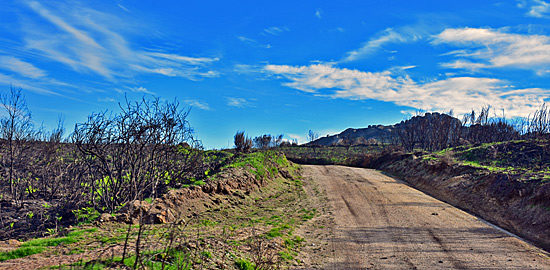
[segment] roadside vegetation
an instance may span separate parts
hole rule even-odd
[[[189,111],[181,107],[177,101],[167,102],[154,98],[121,102],[118,111],[94,112],[67,136],[61,120],[57,129],[49,132],[34,126],[21,89],[12,88],[2,95],[3,114],[0,127],[0,160],[1,164],[0,201],[0,240],[6,240],[6,245],[0,246],[0,262],[15,262],[30,256],[34,258],[30,262],[44,261],[46,267],[56,265],[58,269],[101,269],[115,267],[139,269],[276,269],[302,263],[297,255],[305,239],[295,233],[297,227],[311,219],[317,211],[307,204],[300,177],[299,167],[288,161],[283,153],[271,149],[283,145],[282,136],[265,135],[250,139],[243,136],[244,145],[240,148],[239,137],[235,137],[235,149],[205,151],[193,134],[193,129],[187,120]]]

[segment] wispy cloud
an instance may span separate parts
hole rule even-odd
[[[331,65],[317,64],[306,66],[268,65],[264,68],[269,72],[282,76],[291,82],[283,83],[283,85],[320,96],[358,100],[371,99],[389,102],[418,109],[445,111],[452,109],[459,114],[464,113],[488,104],[498,109],[504,109],[508,116],[524,116],[531,112],[546,99],[550,98],[549,90],[536,88],[526,89],[515,89],[502,80],[491,78],[463,77],[457,77],[421,83],[415,81],[406,75],[395,75],[391,71],[375,72],[367,72],[336,67]]]
[[[446,29],[435,37],[434,44],[444,43],[456,46],[463,46],[464,48],[454,55],[459,58],[458,62],[443,64],[447,67],[451,67],[468,69],[477,68],[487,68],[510,67],[535,70],[539,74],[546,71],[550,62],[550,37],[541,35],[524,35],[507,33],[491,29],[479,28],[462,28],[458,29]]]
[[[272,27],[266,28],[262,30],[261,34],[265,36],[279,36],[286,32],[290,31],[290,29],[288,27],[284,26],[280,27]]]
[[[139,87],[124,87],[127,89],[131,91],[132,92],[140,93],[151,94],[156,94],[153,92],[148,90],[147,88],[141,86]]]
[[[16,87],[20,87],[23,89],[37,93],[45,95],[52,95],[63,96],[60,94],[47,89],[50,87],[45,86],[44,83],[30,82],[26,80],[22,80],[9,75],[7,75],[0,73],[0,82],[2,82],[2,84],[10,84]]]
[[[237,40],[238,39],[242,42],[251,46],[255,47],[264,48],[268,49],[272,47],[271,46],[270,44],[265,45],[260,43],[254,39],[242,36],[237,36]]]
[[[314,15],[319,19],[321,19],[322,18],[323,10],[319,8],[316,8],[315,14]]]
[[[388,28],[366,42],[358,49],[347,52],[345,57],[340,62],[349,62],[357,60],[372,54],[381,49],[384,45],[389,43],[404,42],[416,40],[420,38],[420,36],[409,32],[397,31],[391,28]]]
[[[116,102],[116,100],[112,98],[106,97],[104,98],[98,98],[98,101],[101,102],[110,102],[108,103],[112,102]]]
[[[528,9],[527,16],[541,18],[550,17],[550,3],[540,0],[529,0],[525,1],[526,0],[519,2],[518,7]]]
[[[458,69],[464,69],[474,71],[476,71],[480,69],[488,67],[486,64],[480,63],[473,63],[469,61],[461,60],[456,60],[456,61],[448,63],[444,63],[440,64],[441,66],[445,68]]]
[[[22,50],[31,51],[56,62],[59,62],[68,66],[77,72],[95,74],[112,81],[122,78],[128,78],[140,74],[149,73],[182,77],[193,79],[216,76],[216,72],[208,69],[210,64],[219,58],[191,57],[178,55],[167,52],[153,52],[142,49],[136,49],[127,38],[123,21],[115,16],[97,11],[87,7],[57,3],[55,8],[47,3],[42,3],[35,1],[26,2],[29,9],[36,13],[38,17],[26,20],[23,29],[24,40],[26,45]]]
[[[196,107],[203,110],[211,110],[211,109],[208,103],[195,100],[185,100],[184,102],[188,105],[194,107]]]
[[[11,56],[0,56],[0,68],[12,71],[24,77],[30,78],[34,79],[47,76],[47,73],[43,70],[39,69],[32,64]]]
[[[131,12],[124,6],[118,3],[117,6],[123,10],[129,13]]]
[[[227,105],[233,107],[241,108],[250,107],[252,106],[252,103],[244,98],[227,97]]]
[[[204,64],[212,62],[219,61],[219,58],[208,58],[204,57],[200,58],[184,56],[179,55],[175,54],[160,53],[156,52],[146,53],[152,57],[156,57],[173,61],[183,63],[194,65]]]

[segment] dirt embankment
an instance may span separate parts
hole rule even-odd
[[[505,173],[489,171],[462,165],[443,159],[435,161],[418,157],[413,154],[394,153],[387,154],[370,161],[369,167],[379,169],[403,179],[412,186],[449,203],[481,217],[534,243],[545,249],[550,251],[550,190],[550,183],[545,184],[538,181],[520,181],[515,177]]]
[[[240,204],[240,200],[245,198],[251,192],[260,189],[269,183],[269,181],[277,177],[282,177],[293,180],[294,176],[289,172],[287,167],[279,166],[273,162],[276,173],[269,173],[262,177],[255,174],[255,169],[248,165],[243,167],[227,168],[220,173],[216,175],[216,180],[208,182],[201,186],[191,186],[186,188],[169,191],[160,198],[156,199],[150,203],[145,201],[134,201],[122,209],[115,219],[119,221],[138,223],[139,221],[140,212],[144,214],[144,223],[155,224],[178,222],[185,220],[210,209],[218,208],[221,205],[231,205]]]

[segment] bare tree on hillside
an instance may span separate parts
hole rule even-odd
[[[10,87],[9,92],[0,94],[0,101],[4,110],[4,115],[0,119],[0,135],[6,145],[3,149],[2,158],[2,166],[6,171],[8,183],[9,181],[10,193],[17,200],[21,196],[22,191],[18,189],[17,183],[21,178],[17,170],[20,166],[21,160],[26,143],[34,137],[34,129],[31,118],[31,114],[28,108],[21,88]]]
[[[264,135],[256,137],[253,140],[255,147],[261,149],[266,149],[270,147],[271,147],[272,137],[270,134],[264,134]]]
[[[253,141],[256,148],[263,149],[267,149],[272,147],[276,147],[280,146],[283,140],[283,134],[280,134],[276,136],[272,136],[271,134],[265,134],[254,138]]]
[[[244,131],[239,131],[235,134],[234,138],[234,142],[236,151],[240,153],[245,153],[249,152],[252,146],[252,140],[249,138],[247,138]]]
[[[201,168],[202,156],[196,152],[200,145],[192,136],[193,131],[187,120],[188,112],[180,108],[178,102],[162,102],[157,98],[150,100],[144,98],[139,102],[128,102],[120,105],[121,112],[113,116],[109,115],[105,112],[91,114],[86,123],[76,125],[72,137],[73,141],[83,155],[88,168],[88,178],[87,185],[91,187],[93,197],[97,198],[94,202],[112,211],[118,206],[129,201],[149,197],[156,197],[160,189],[179,179],[195,176]]]
[[[535,111],[533,115],[528,117],[528,129],[527,133],[532,137],[537,138],[542,138],[546,134],[550,133],[550,112],[545,102],[539,107],[539,109]]]
[[[319,138],[319,134],[318,133],[311,130],[309,130],[307,140],[309,141],[307,142],[312,142],[318,139]]]

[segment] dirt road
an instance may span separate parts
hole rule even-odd
[[[329,243],[324,255],[330,257],[328,264],[323,269],[550,269],[550,257],[544,252],[504,232],[489,225],[475,217],[410,187],[399,181],[374,170],[336,166],[303,166],[304,181],[312,181],[325,191],[331,209],[329,213],[333,220],[330,229]]]

